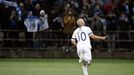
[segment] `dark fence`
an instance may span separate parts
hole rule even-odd
[[[1,30],[0,33],[0,57],[3,58],[23,58],[27,57],[34,58],[73,58],[77,57],[76,50],[76,48],[72,46],[70,42],[71,34],[65,34],[61,31],[55,31],[49,30],[32,33],[33,32],[29,32],[18,30]],[[93,56],[96,58],[134,58],[134,31],[107,31],[105,34],[109,36],[109,39],[105,41],[92,41],[92,42],[93,50],[92,48]]]

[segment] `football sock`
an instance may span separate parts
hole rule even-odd
[[[88,75],[88,65],[83,65],[82,67],[83,73],[84,75]]]

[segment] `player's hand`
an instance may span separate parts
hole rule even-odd
[[[105,40],[109,40],[109,36],[104,36]]]

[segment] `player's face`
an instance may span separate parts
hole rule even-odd
[[[83,19],[78,19],[77,22],[78,26],[80,26],[80,27],[85,25],[85,23]]]

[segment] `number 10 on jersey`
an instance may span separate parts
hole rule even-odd
[[[79,33],[78,34],[78,41],[80,42],[81,41],[85,41],[86,40],[86,36],[85,32],[81,32]]]

